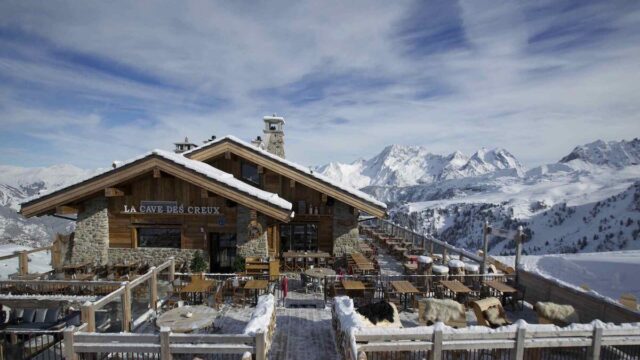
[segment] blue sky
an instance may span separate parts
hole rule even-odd
[[[106,167],[114,160],[126,159],[153,148],[171,149],[172,143],[187,136],[198,142],[215,135],[231,134],[248,139],[260,133],[262,116],[275,113],[286,118],[286,146],[288,158],[309,166],[373,156],[388,144],[424,145],[435,153],[472,152],[481,147],[505,147],[528,166],[557,161],[575,146],[598,139],[615,140],[640,137],[640,1],[425,1],[218,2],[208,1],[160,2],[60,2],[4,1],[0,3],[0,164],[39,166],[68,163],[87,168]]]

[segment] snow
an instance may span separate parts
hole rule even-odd
[[[259,332],[266,332],[270,324],[275,311],[275,298],[273,294],[267,294],[259,297],[258,302],[251,316],[251,318],[245,327],[243,334],[253,336]]]
[[[41,273],[48,272],[52,270],[50,263],[51,259],[50,251],[42,251],[34,253],[28,255],[29,261],[28,265],[29,267],[29,273]],[[18,257],[0,261],[0,280],[7,279],[12,274],[17,273],[18,269]],[[10,255],[20,251],[31,250],[31,248],[19,245],[11,244],[0,245],[0,256]]]
[[[278,207],[288,210],[292,210],[292,204],[277,195],[254,187],[233,177],[233,175],[222,171],[205,163],[198,161],[189,159],[180,154],[177,154],[163,150],[156,149],[137,157],[126,161],[119,166],[119,168],[151,156],[156,155],[208,177],[252,196],[268,202]],[[101,175],[117,170],[118,169],[110,169],[101,173],[54,190],[51,192],[56,192],[61,191],[79,183],[89,180]],[[27,200],[26,202],[31,202],[51,193],[49,193],[37,196]]]
[[[463,261],[456,259],[451,259],[453,260],[449,260],[448,265],[449,267],[456,268],[463,268],[465,267],[465,263]]]
[[[429,264],[433,262],[433,260],[432,258],[427,256],[422,255],[417,257],[417,262],[425,264]]]
[[[449,268],[447,266],[441,265],[433,265],[432,268],[432,272],[436,274],[446,274],[449,272]]]
[[[208,143],[202,147],[185,152],[181,155],[186,156],[192,152],[215,145],[220,142],[227,140],[231,141],[246,148],[256,151],[268,158],[304,173],[332,186],[340,189],[363,200],[385,209],[387,208],[386,204],[377,200],[372,196],[345,184],[341,183],[307,167],[303,166],[270,153],[263,149],[258,148],[234,136],[229,135]]]
[[[587,291],[580,287],[586,285],[592,294],[605,297],[616,302],[622,294],[629,293],[640,299],[640,277],[638,273],[640,266],[640,251],[623,251],[573,254],[559,254],[535,256],[531,255],[522,257],[521,263],[524,270],[539,274],[544,277],[555,280],[562,284],[583,291]],[[493,256],[495,259],[509,265],[514,265],[514,257]]]

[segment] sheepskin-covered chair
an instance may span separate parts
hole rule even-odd
[[[400,319],[398,310],[394,304],[385,301],[381,301],[377,303],[373,303],[359,307],[355,313],[357,317],[361,320],[362,324],[367,327],[379,327],[402,328],[402,324]]]
[[[508,318],[504,309],[499,299],[494,297],[484,299],[471,302],[471,306],[476,317],[478,325],[494,328],[511,324],[512,323]]]
[[[440,321],[451,327],[457,328],[466,327],[467,325],[465,308],[462,304],[450,299],[431,299],[424,299],[419,301],[418,306],[419,312],[418,319],[420,323],[430,325]]]
[[[553,324],[559,326],[565,326],[579,322],[579,317],[577,312],[573,306],[557,304],[552,302],[538,302],[533,306],[538,316],[539,323],[544,324]]]

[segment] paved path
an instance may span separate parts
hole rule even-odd
[[[337,353],[333,331],[331,324],[331,311],[324,309],[300,308],[286,309],[280,307],[277,311],[277,319],[276,332],[272,346],[269,353],[269,359],[274,360],[295,360],[299,359],[308,360],[335,360],[339,358]]]

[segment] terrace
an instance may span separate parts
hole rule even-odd
[[[96,358],[225,359],[309,359],[341,358],[345,359],[448,358],[495,358],[499,359],[546,358],[578,359],[587,358],[638,358],[640,354],[640,327],[636,324],[614,325],[592,320],[594,315],[604,322],[625,323],[640,321],[640,316],[621,307],[574,294],[558,285],[540,283],[532,274],[519,273],[517,283],[514,269],[496,262],[488,264],[486,273],[480,273],[484,258],[377,219],[362,223],[359,250],[340,258],[332,259],[324,254],[293,254],[291,262],[284,261],[281,275],[257,274],[196,274],[177,272],[175,260],[171,259],[156,267],[146,268],[137,264],[114,264],[103,269],[90,266],[29,275],[27,254],[19,253],[19,272],[9,280],[0,281],[0,303],[13,309],[32,309],[46,318],[51,308],[51,321],[36,321],[36,314],[27,322],[25,312],[17,322],[10,321],[2,330],[2,353],[5,359],[92,359]],[[537,301],[553,301],[577,309],[579,324],[546,318],[532,306]],[[392,305],[392,320],[374,321],[355,310],[382,303]],[[584,310],[578,302],[586,303],[592,311]],[[495,309],[495,318],[487,309]]]

